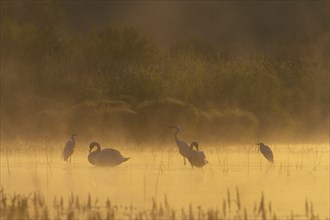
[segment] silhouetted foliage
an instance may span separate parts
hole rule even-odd
[[[201,136],[210,141],[242,141],[260,138],[285,138],[298,141],[302,138],[327,138],[329,114],[329,102],[328,61],[324,58],[315,56],[315,47],[309,52],[308,47],[294,48],[279,48],[270,55],[260,50],[247,51],[244,55],[233,57],[229,48],[217,48],[208,43],[198,39],[189,39],[172,44],[169,48],[162,49],[135,28],[111,25],[101,26],[81,35],[71,30],[64,11],[53,1],[46,1],[41,4],[19,1],[2,5],[1,50],[2,64],[1,101],[1,132],[8,136],[43,135],[71,133],[74,129],[91,136],[98,131],[103,134],[116,133],[112,138],[120,137],[136,141],[147,141],[148,137],[163,141],[169,134],[164,128],[170,123],[184,126],[188,133]],[[284,43],[290,47],[290,39]],[[299,53],[291,53],[296,49]]]

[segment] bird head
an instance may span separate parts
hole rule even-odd
[[[179,131],[179,127],[174,125],[171,125],[167,127],[176,129],[175,133],[178,133]]]
[[[261,146],[265,146],[265,144],[261,142],[259,143],[257,143],[255,144],[259,146],[259,149],[263,147]]]

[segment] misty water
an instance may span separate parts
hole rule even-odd
[[[260,153],[256,145],[226,146],[208,146],[203,148],[209,163],[202,169],[192,168],[188,162],[185,166],[175,144],[163,147],[161,151],[155,151],[152,145],[141,149],[135,147],[120,146],[116,147],[124,156],[131,157],[131,159],[115,168],[103,167],[95,167],[87,161],[88,147],[78,146],[76,151],[73,155],[71,162],[67,163],[61,160],[61,143],[51,147],[56,150],[46,151],[43,145],[37,150],[30,150],[26,154],[23,149],[15,151],[6,146],[2,148],[1,157],[1,186],[6,193],[11,194],[15,193],[28,195],[34,192],[39,192],[45,196],[46,203],[51,207],[55,197],[67,199],[71,194],[76,195],[82,200],[87,200],[89,193],[100,207],[104,206],[106,199],[110,199],[111,203],[123,206],[132,206],[137,209],[146,210],[152,206],[152,199],[163,201],[166,195],[168,203],[179,212],[181,208],[195,207],[209,208],[222,207],[223,201],[227,199],[229,190],[232,201],[232,211],[236,211],[235,202],[238,189],[242,207],[246,208],[248,214],[252,214],[263,193],[267,208],[271,203],[272,211],[278,217],[288,217],[292,211],[297,218],[305,215],[305,201],[312,202],[315,214],[322,218],[329,217],[329,145],[272,145],[275,161],[272,166]]]
[[[47,0],[43,1],[0,1],[1,44],[0,123],[1,172],[0,179],[0,219],[102,219],[176,219],[296,219],[330,219],[329,182],[329,1],[69,1]],[[181,128],[179,139],[198,142],[209,163],[201,169],[185,165],[173,138],[174,130],[169,129],[170,124]],[[131,159],[116,167],[95,167],[87,161],[90,141],[98,141],[103,147],[113,147]],[[61,155],[68,136],[74,133],[78,135],[75,151],[70,162],[63,161]],[[256,142],[263,141],[272,148],[275,164],[269,163],[258,150]],[[163,208],[166,204],[172,206],[167,213]]]

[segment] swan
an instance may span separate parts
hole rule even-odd
[[[206,159],[206,157],[203,151],[199,151],[198,144],[196,141],[193,141],[190,146],[190,153],[188,157],[188,160],[193,168],[193,166],[200,168],[206,165],[209,162]],[[193,148],[194,146],[196,149],[195,151]]]
[[[70,158],[70,163],[71,161],[71,157],[74,152],[75,144],[75,138],[76,134],[72,134],[71,138],[68,140],[63,150],[62,155],[63,160],[66,161]]]
[[[268,146],[263,143],[258,143],[255,145],[259,145],[260,151],[266,159],[272,163],[274,162],[274,157],[272,151],[269,146]]]
[[[101,148],[100,144],[96,142],[92,142],[89,147],[90,149],[88,157],[88,161],[92,164],[96,166],[116,166],[126,161],[131,158],[126,158],[122,156],[120,152],[114,149],[110,148],[108,148],[101,150]],[[92,151],[94,147],[96,147],[96,151]]]

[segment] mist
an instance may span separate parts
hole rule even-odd
[[[329,219],[329,159],[329,1],[68,1],[46,0],[42,1],[1,1],[0,56],[1,67],[0,146],[0,219],[226,219]]]
[[[179,125],[185,137],[208,143],[248,143],[263,140],[285,143],[290,142],[328,142],[329,124],[329,82],[328,78],[329,64],[329,5],[328,1],[310,2],[113,2],[46,1],[42,3],[30,2],[1,2],[1,133],[3,139],[27,138],[50,140],[76,133],[83,139],[104,138],[124,144],[133,143],[166,143],[174,137],[168,125]]]

